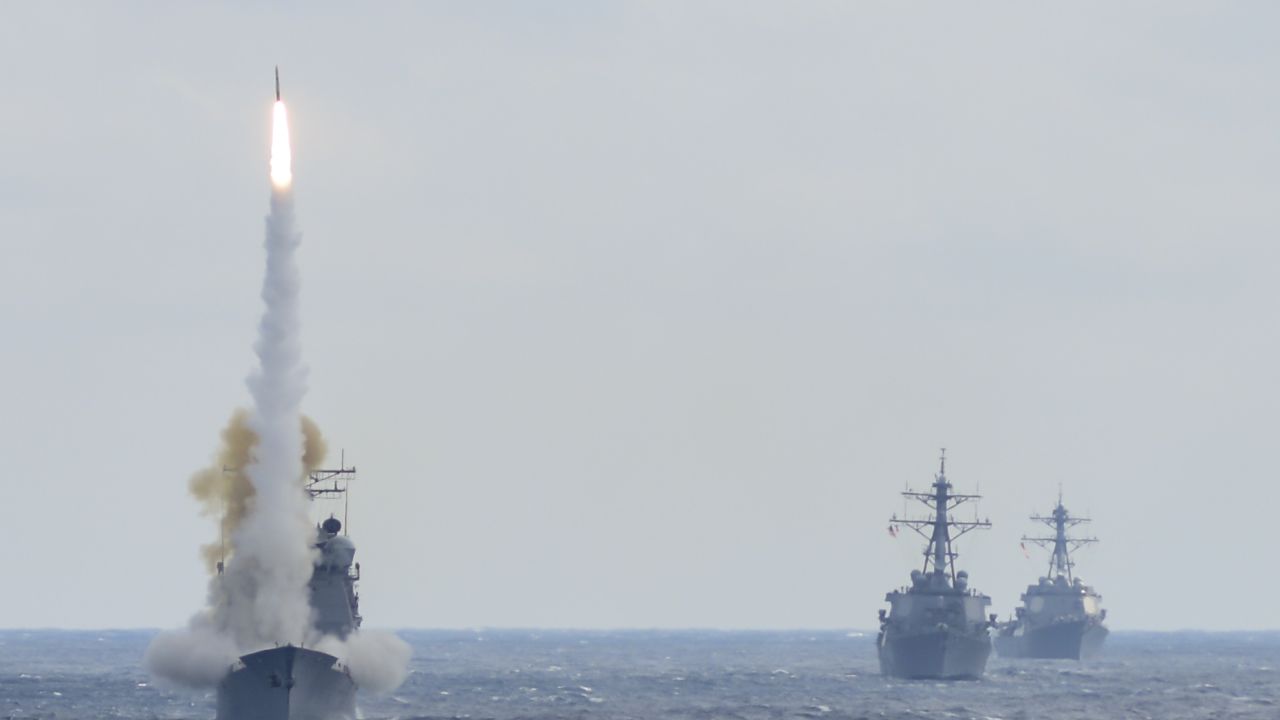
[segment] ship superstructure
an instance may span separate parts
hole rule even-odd
[[[357,687],[349,672],[335,656],[306,647],[283,645],[242,656],[217,688],[217,720],[355,720]],[[355,546],[345,533],[342,522],[331,516],[316,527],[316,559],[309,587],[314,627],[318,633],[344,639],[360,627],[359,599],[355,584],[359,579],[359,564],[354,562]],[[308,478],[307,489],[312,498],[346,499],[347,483],[355,476],[355,467],[313,471]]]
[[[314,626],[320,633],[344,639],[352,632],[358,630],[362,621],[359,611],[359,597],[355,587],[360,578],[360,565],[354,561],[355,546],[348,536],[343,523],[331,515],[318,526],[315,547],[319,552],[310,584],[311,605],[315,612]],[[313,470],[308,479],[307,490],[313,499],[343,500],[345,519],[348,482],[354,478],[355,468]]]
[[[1072,516],[1064,506],[1060,491],[1058,501],[1049,516],[1034,515],[1030,519],[1047,525],[1053,532],[1052,536],[1022,537],[1023,543],[1033,543],[1050,550],[1047,574],[1031,585],[1021,597],[1022,605],[1016,609],[1015,618],[1000,625],[995,642],[997,651],[1002,657],[1025,658],[1088,659],[1100,650],[1109,632],[1103,623],[1107,612],[1101,608],[1102,597],[1075,575],[1073,553],[1080,547],[1098,542],[1095,537],[1071,537],[1067,532],[1072,528],[1092,521],[1088,518]]]
[[[905,491],[902,496],[927,506],[932,514],[922,519],[892,518],[890,528],[894,534],[902,526],[909,527],[927,540],[922,568],[911,572],[911,585],[886,594],[890,609],[880,611],[880,631],[876,641],[882,674],[904,678],[973,679],[982,676],[991,651],[991,642],[988,630],[996,617],[985,614],[991,599],[968,586],[968,572],[956,570],[955,539],[973,530],[990,528],[988,520],[958,520],[952,513],[961,504],[978,501],[979,495],[954,494],[945,474],[945,449],[940,460],[940,468],[929,492]]]

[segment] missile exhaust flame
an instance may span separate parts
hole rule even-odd
[[[292,181],[291,158],[292,160],[287,111],[285,105],[280,99],[274,103],[273,112],[273,127],[270,157],[270,176],[273,186],[280,191],[290,187]]]

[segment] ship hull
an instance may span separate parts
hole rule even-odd
[[[336,667],[337,660],[334,656],[303,648],[285,646],[252,653],[241,658],[241,664],[219,683],[216,720],[354,720],[356,716],[356,687],[348,673]]]
[[[881,672],[887,676],[909,679],[978,679],[984,674],[986,664],[991,652],[991,640],[987,633],[975,634],[958,633],[945,629],[906,633],[889,628],[882,632],[878,640],[878,650]]]
[[[995,638],[995,647],[998,654],[1006,658],[1058,659],[1089,660],[1099,653],[1109,632],[1107,628],[1095,620],[1082,619],[1056,623],[1045,626],[1024,629],[1021,634],[1001,633]]]

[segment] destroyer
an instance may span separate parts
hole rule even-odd
[[[1063,504],[1060,491],[1057,505],[1049,516],[1031,516],[1032,520],[1042,522],[1054,530],[1053,537],[1023,537],[1023,543],[1030,542],[1051,549],[1048,574],[1029,587],[1021,597],[1023,605],[1017,608],[1014,620],[1000,624],[995,641],[996,650],[1003,657],[1018,658],[1087,659],[1097,654],[1109,632],[1103,624],[1107,612],[1100,607],[1101,596],[1074,575],[1072,553],[1080,546],[1097,542],[1096,538],[1072,538],[1066,533],[1070,528],[1091,521],[1087,518],[1072,517]]]
[[[352,720],[356,718],[356,685],[349,672],[335,656],[309,648],[287,645],[259,651],[243,656],[218,685],[216,720]],[[355,546],[343,532],[342,522],[331,516],[318,526],[315,546],[318,551],[310,585],[310,600],[316,633],[345,639],[359,628],[361,621],[355,584],[359,579],[359,564],[354,562]],[[307,488],[312,497],[345,497],[347,481],[354,476],[355,469],[343,467],[335,470],[318,470],[309,475]]]
[[[971,530],[991,527],[988,520],[958,521],[950,513],[960,504],[978,500],[979,495],[955,495],[945,475],[945,449],[930,493],[904,492],[904,497],[921,502],[933,512],[930,518],[919,520],[891,518],[890,533],[896,535],[900,526],[910,527],[927,540],[922,570],[912,570],[910,586],[888,593],[885,599],[890,605],[890,611],[880,610],[880,630],[877,641],[881,672],[886,675],[905,678],[974,679],[983,675],[992,647],[988,629],[994,624],[995,616],[984,615],[991,599],[969,588],[967,572],[956,572],[954,540]]]

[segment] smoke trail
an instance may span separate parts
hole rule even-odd
[[[300,278],[295,256],[301,239],[295,225],[291,185],[275,182],[266,224],[266,270],[262,293],[265,306],[255,347],[260,365],[247,381],[254,404],[249,423],[258,440],[246,472],[254,491],[252,506],[233,536],[236,553],[228,564],[220,587],[227,597],[215,606],[223,611],[219,619],[241,648],[305,642],[311,625],[307,587],[312,571],[314,551],[307,540],[311,531],[307,510],[307,497],[299,482],[303,475],[303,441],[300,405],[306,390],[306,371],[301,357],[299,296]],[[284,105],[276,103],[278,129]]]
[[[254,348],[260,363],[246,381],[254,404],[243,428],[234,421],[224,436],[233,467],[242,468],[247,484],[232,478],[224,489],[228,516],[235,519],[229,545],[234,548],[223,574],[211,582],[207,609],[194,617],[186,630],[160,634],[148,649],[147,664],[157,676],[197,687],[223,675],[236,655],[284,643],[304,644],[313,632],[308,588],[313,566],[313,534],[307,514],[308,499],[302,484],[304,473],[304,438],[300,405],[306,390],[306,371],[301,358],[300,275],[295,258],[301,239],[295,225],[287,117],[283,102],[276,101],[273,111],[270,211],[266,219],[266,268],[262,291],[265,307]],[[203,490],[209,477],[192,483]]]

